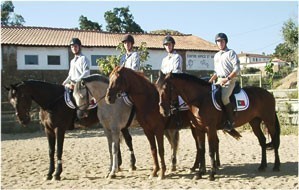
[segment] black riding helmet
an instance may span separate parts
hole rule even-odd
[[[223,39],[223,41],[224,39],[226,43],[228,43],[228,39],[226,34],[224,33],[218,33],[215,37],[215,43],[217,43],[217,40]]]
[[[70,45],[72,45],[76,44],[80,46],[81,46],[81,41],[77,38],[72,38],[70,42]]]
[[[163,43],[163,45],[165,45],[169,43],[171,43],[175,44],[175,41],[173,37],[169,35],[168,35],[164,38]]]
[[[132,35],[128,34],[124,36],[122,40],[122,44],[123,43],[127,41],[132,43],[133,45],[134,43],[134,39]]]

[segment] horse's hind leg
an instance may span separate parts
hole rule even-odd
[[[249,122],[252,127],[254,133],[258,139],[260,146],[261,146],[262,154],[261,164],[258,169],[259,171],[263,171],[265,170],[267,166],[266,149],[266,139],[261,129],[260,123],[261,125],[261,119],[257,118],[256,118]]]
[[[127,127],[126,127],[122,129],[121,130],[121,131],[124,137],[126,143],[129,149],[130,153],[130,170],[136,170],[136,165],[135,167],[136,161],[136,160],[133,148],[132,140],[132,136],[131,136]]]
[[[179,143],[179,131],[175,129],[166,129],[164,132],[164,133],[168,140],[171,146],[172,153],[171,158],[172,167],[171,165],[171,171],[176,171],[177,156],[177,152]]]
[[[54,159],[55,153],[55,140],[56,142],[55,136],[54,134],[50,134],[50,132],[46,130],[46,134],[48,142],[49,150],[49,157],[50,161],[49,168],[46,180],[50,180],[54,177],[52,176],[55,170],[55,163]]]
[[[62,159],[63,147],[65,131],[64,129],[55,128],[57,129],[56,133],[57,145],[57,166],[55,176],[55,180],[60,180],[61,178],[60,176],[62,172]]]

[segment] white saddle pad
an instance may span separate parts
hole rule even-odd
[[[69,108],[73,109],[77,109],[76,108],[74,104],[71,100],[70,95],[71,91],[70,89],[65,87],[64,98],[65,102]],[[96,105],[98,104],[93,104],[95,105],[89,105],[88,109],[92,109],[98,106]]]
[[[246,110],[249,106],[249,101],[248,97],[246,93],[242,88],[241,91],[239,93],[235,94],[234,94],[236,101],[236,106],[235,111],[242,111]],[[220,105],[219,105],[215,99],[216,87],[215,85],[212,85],[212,97],[213,103],[216,109],[220,111],[222,110]]]

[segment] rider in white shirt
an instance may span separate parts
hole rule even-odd
[[[174,38],[172,36],[168,35],[164,38],[163,43],[163,45],[168,54],[167,55],[162,61],[161,70],[164,74],[167,74],[171,72],[174,73],[181,73],[182,71],[182,65],[183,61],[181,56],[174,50],[175,42]]]
[[[70,65],[70,69],[67,77],[63,83],[61,83],[70,89],[73,89],[74,82],[78,82],[80,79],[89,75],[90,75],[90,63],[88,59],[81,53],[81,45],[82,47],[81,41],[77,38],[72,38],[71,42],[70,40],[70,45],[72,53],[74,54],[74,58],[71,60]]]
[[[138,71],[140,70],[140,58],[138,52],[134,51],[133,52],[134,39],[132,35],[128,34],[123,37],[122,42],[123,43],[126,50],[126,54],[125,54],[121,57],[120,64],[120,65],[133,70]]]

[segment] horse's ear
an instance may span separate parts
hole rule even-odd
[[[158,73],[159,78],[164,79],[165,77],[165,75],[160,69]]]
[[[6,86],[3,87],[8,91],[10,91],[11,88],[10,88]]]
[[[81,80],[80,85],[81,83],[81,87],[82,85],[84,88],[85,84],[84,80]]]

